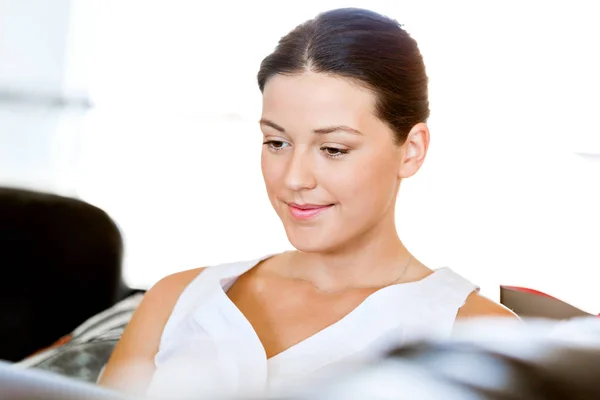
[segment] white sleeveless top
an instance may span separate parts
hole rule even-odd
[[[451,334],[457,313],[468,296],[479,288],[447,268],[440,269],[420,281],[392,285],[378,290],[342,319],[303,341],[268,359],[263,346],[252,326],[226,293],[238,277],[268,257],[257,260],[227,264],[206,268],[185,288],[178,300],[163,330],[158,352],[155,357],[156,370],[147,392],[150,397],[173,398],[218,395],[258,395],[276,392],[323,373],[325,369],[354,362],[361,362],[374,358],[391,343],[397,345],[418,338],[444,338]]]

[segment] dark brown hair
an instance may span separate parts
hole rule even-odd
[[[259,88],[262,92],[268,79],[278,74],[285,75],[300,73],[307,70],[345,77],[361,84],[375,93],[377,98],[376,114],[382,121],[386,122],[395,133],[396,143],[403,144],[409,131],[415,124],[426,121],[429,116],[428,80],[422,56],[416,42],[401,26],[398,22],[374,12],[355,8],[344,8],[325,12],[302,24],[280,39],[276,49],[262,61],[258,75]]]

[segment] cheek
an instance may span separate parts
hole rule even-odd
[[[282,171],[284,170],[280,164],[275,161],[271,154],[270,154],[263,150],[261,157],[261,169],[263,177],[268,193],[270,193],[281,183],[282,179]]]
[[[323,179],[328,179],[328,187],[332,193],[334,192],[339,201],[345,204],[349,207],[355,208],[359,211],[369,209],[373,207],[380,207],[388,203],[394,198],[397,185],[397,176],[395,165],[388,160],[377,158],[369,158],[347,166],[347,168],[339,168],[337,172]]]

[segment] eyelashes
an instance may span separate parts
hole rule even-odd
[[[333,147],[321,147],[320,150],[324,152],[327,157],[332,158],[337,158],[342,156],[348,154],[349,150],[341,149]]]
[[[284,145],[290,146],[289,145],[289,144],[283,141],[269,140],[271,141],[266,141],[262,143],[267,146],[270,150],[276,151],[280,151],[285,148]]]
[[[335,159],[343,156],[349,153],[349,150],[328,146],[324,146],[320,148],[320,149],[323,154],[328,158]],[[275,152],[279,152],[286,148],[290,147],[289,143],[283,141],[273,140],[263,142],[263,145],[266,145],[271,151]]]

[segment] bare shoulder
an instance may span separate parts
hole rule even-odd
[[[187,287],[191,281],[195,279],[204,268],[196,268],[194,269],[188,270],[172,274],[163,278],[159,281],[150,289],[148,291],[144,297],[144,302],[148,299],[160,299],[161,302],[166,303],[175,303],[183,290]]]
[[[107,364],[98,383],[102,385],[134,394],[142,394],[149,383],[154,371],[154,357],[158,351],[163,330],[180,295],[190,282],[202,272],[203,268],[198,268],[173,274],[162,279],[146,292],[140,304],[126,327]]]
[[[172,274],[162,279],[146,292],[143,299],[129,324],[144,322],[142,320],[149,320],[153,322],[160,322],[164,326],[182,292],[189,284],[205,268],[195,268],[197,269],[188,270]]]
[[[506,317],[515,319],[519,319],[511,310],[481,295],[477,292],[473,292],[467,299],[464,305],[458,311],[457,319],[471,318],[476,317]]]

